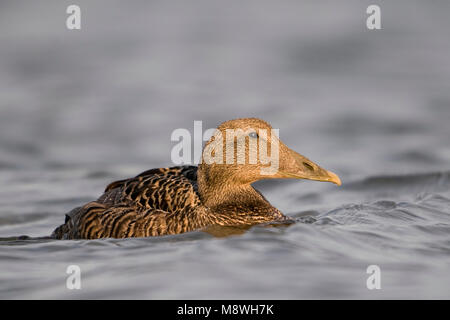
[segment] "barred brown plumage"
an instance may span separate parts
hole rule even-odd
[[[143,237],[176,234],[201,229],[211,226],[228,226],[251,225],[264,222],[281,221],[288,219],[250,185],[256,181],[269,178],[294,178],[327,181],[340,184],[340,180],[334,173],[324,170],[314,163],[290,149],[279,140],[279,170],[271,176],[261,175],[260,170],[264,165],[260,160],[257,164],[219,163],[202,163],[198,166],[181,166],[148,170],[133,178],[112,182],[106,188],[104,194],[96,200],[74,209],[66,215],[65,223],[54,230],[52,237],[58,239],[85,239]],[[217,128],[222,132],[228,129],[240,129],[270,130],[271,126],[263,120],[250,118],[226,121]],[[249,145],[247,139],[245,152],[249,153]],[[207,144],[212,143],[213,137]]]

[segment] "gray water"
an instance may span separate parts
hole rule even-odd
[[[0,238],[0,298],[129,298],[256,298],[295,299],[306,298],[326,298],[337,299],[450,298],[450,26],[448,1],[381,1],[382,30],[368,31],[365,26],[367,1],[198,1],[77,1],[82,11],[82,30],[69,32],[65,27],[67,1],[0,1]],[[280,130],[280,138],[293,149],[340,175],[344,186],[308,181],[283,181],[257,182],[256,186],[278,209],[300,221],[288,227],[255,227],[243,234],[218,238],[202,232],[155,238],[65,241],[43,240],[6,240],[13,235],[45,236],[64,221],[64,213],[99,196],[110,181],[136,175],[145,169],[172,165],[170,133],[177,128],[193,129],[193,120],[203,120],[204,130],[228,119],[249,116],[263,118]],[[74,264],[81,268],[81,290],[66,289],[66,266]],[[381,270],[381,290],[367,290],[367,266],[378,265]]]

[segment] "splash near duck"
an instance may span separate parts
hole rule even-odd
[[[202,162],[197,166],[181,166],[152,169],[144,172],[133,178],[113,182],[107,186],[103,195],[97,200],[74,209],[66,215],[65,223],[54,230],[52,237],[56,239],[88,239],[111,238],[144,237],[176,234],[218,226],[247,226],[267,222],[281,221],[289,219],[266,200],[251,184],[259,180],[275,178],[305,179],[330,182],[340,185],[341,181],[337,175],[322,168],[305,157],[290,149],[280,141],[270,125],[265,121],[254,118],[244,118],[227,121],[220,125],[211,139],[205,145]]]

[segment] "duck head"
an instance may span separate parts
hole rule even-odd
[[[277,132],[265,121],[255,118],[242,118],[224,122],[217,129],[215,133],[207,143],[203,151],[202,162],[199,166],[199,184],[203,183],[215,185],[248,185],[259,180],[279,178],[286,179],[303,179],[330,182],[341,185],[340,178],[334,173],[324,169],[304,156],[287,147],[278,137]]]

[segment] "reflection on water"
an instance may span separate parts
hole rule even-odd
[[[330,3],[224,2],[204,0],[191,4],[161,1],[108,5],[101,1],[79,1],[85,20],[80,33],[64,30],[65,7],[47,1],[2,3],[0,13],[0,232],[0,298],[412,298],[450,298],[450,172],[450,78],[448,1],[429,5],[423,2],[400,1],[382,4],[382,31],[368,31],[364,27],[365,2]],[[270,202],[296,221],[288,226],[259,226],[244,230],[210,230],[157,238],[60,241],[45,239],[16,240],[18,235],[47,236],[64,221],[64,213],[98,196],[110,181],[135,175],[149,168],[170,165],[170,134],[176,128],[192,128],[194,120],[204,120],[204,128],[215,127],[220,121],[253,115],[271,122],[287,145],[343,178],[343,187],[308,181],[271,181],[255,183]],[[66,267],[72,263],[81,266],[82,290],[66,290]],[[381,290],[366,289],[366,267],[373,264],[381,266]]]

